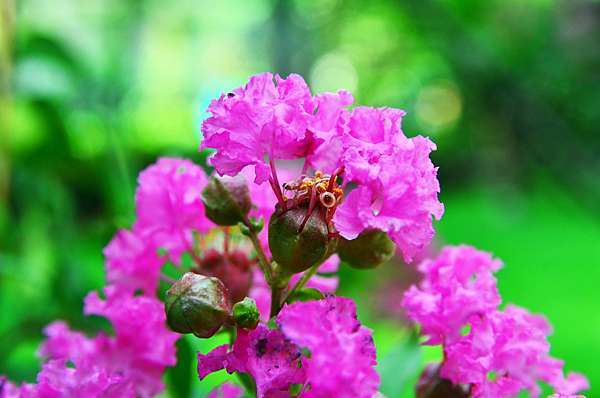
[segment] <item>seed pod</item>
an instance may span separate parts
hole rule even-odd
[[[230,317],[230,307],[227,290],[221,281],[214,277],[208,277],[190,272],[186,272],[180,280],[173,284],[167,292],[165,303],[165,308],[168,325],[173,331],[184,334],[191,333],[201,338],[208,338],[215,334]]]
[[[246,296],[243,300],[237,303],[233,307],[233,319],[236,325],[239,327],[247,329],[255,329],[258,323],[260,315],[256,305],[256,301]]]
[[[338,253],[341,259],[354,268],[363,269],[374,268],[388,261],[393,255],[395,250],[395,246],[393,242],[386,233],[380,230],[372,229],[361,233],[357,238],[352,240],[340,239],[338,246]]]
[[[251,207],[251,201],[247,184],[244,175],[238,175],[234,177],[225,176],[223,177],[211,177],[208,184],[201,194],[202,200],[205,206],[205,212],[207,217],[212,221],[219,225],[226,226],[232,226],[242,222],[248,213]]]
[[[298,207],[287,211],[282,214],[274,213],[270,220],[268,237],[269,245],[273,258],[279,265],[283,271],[289,274],[299,273],[324,260],[334,242],[329,239],[327,225],[319,211],[314,211],[311,215],[301,231],[300,230],[307,211],[306,207]]]

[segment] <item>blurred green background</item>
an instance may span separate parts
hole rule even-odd
[[[409,111],[403,125],[407,135],[427,134],[439,145],[433,159],[439,167],[446,213],[438,225],[438,244],[464,242],[492,252],[506,262],[498,277],[503,300],[546,314],[554,325],[553,354],[567,361],[567,368],[587,373],[594,387],[588,395],[600,394],[600,121],[600,2],[589,0],[405,0],[370,2],[335,0],[160,1],[154,0],[0,0],[0,353],[0,372],[15,380],[34,380],[39,365],[35,352],[42,338],[41,328],[55,318],[67,319],[73,326],[91,332],[103,325],[81,314],[83,295],[104,285],[102,249],[117,228],[129,226],[133,218],[133,195],[137,173],[161,155],[186,156],[198,161],[199,128],[209,101],[221,92],[243,84],[251,74],[263,71],[303,74],[315,92],[345,88],[354,92],[357,104],[398,107]],[[402,287],[412,278],[405,266],[389,265],[374,273],[342,269],[340,294],[359,297],[359,315],[375,332],[384,380],[383,391],[390,398],[412,396],[410,385],[425,360],[437,356],[436,350],[416,350],[396,310]],[[169,372],[167,396],[201,396],[225,375],[210,376],[202,385],[192,373],[193,361],[183,359],[180,369]],[[206,343],[188,340],[181,344],[207,349]]]

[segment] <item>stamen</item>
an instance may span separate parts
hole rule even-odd
[[[323,206],[327,208],[330,208],[336,205],[336,198],[334,194],[330,192],[326,191],[320,194],[320,201]]]

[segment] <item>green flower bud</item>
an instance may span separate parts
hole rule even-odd
[[[260,315],[256,305],[256,301],[246,296],[243,300],[237,303],[233,307],[233,319],[236,325],[239,327],[247,329],[255,329],[258,323]]]
[[[207,217],[218,225],[227,226],[232,226],[242,222],[248,213],[251,207],[251,201],[247,184],[244,175],[238,175],[234,177],[225,176],[223,177],[211,177],[208,184],[202,193],[202,200],[205,206],[205,212]]]
[[[340,239],[338,246],[338,253],[341,260],[347,263],[354,268],[363,269],[374,268],[388,261],[393,255],[395,251],[395,246],[393,242],[386,233],[380,230],[372,229],[374,230],[368,230],[360,234],[357,238],[352,240]]]
[[[208,277],[190,272],[186,272],[180,280],[173,284],[166,294],[165,307],[168,325],[173,331],[184,334],[192,333],[201,338],[208,338],[215,334],[230,317],[230,307],[227,289],[219,279],[214,277]]]
[[[327,225],[319,211],[313,211],[301,232],[300,228],[305,217],[307,209],[303,207],[297,207],[282,214],[274,213],[270,220],[268,237],[269,245],[273,258],[285,273],[292,274],[302,272],[325,259],[335,242],[329,239]]]

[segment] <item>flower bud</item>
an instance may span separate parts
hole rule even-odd
[[[243,300],[237,303],[233,307],[233,319],[236,325],[239,327],[247,329],[255,329],[259,321],[260,314],[257,308],[255,300],[254,300],[246,296]]]
[[[218,278],[208,277],[190,272],[186,272],[180,280],[173,284],[166,294],[165,307],[168,325],[173,331],[184,334],[192,333],[201,338],[208,338],[215,334],[230,317],[230,307],[227,289]]]
[[[433,364],[429,364],[424,370],[420,377],[416,387],[416,398],[466,398],[470,395],[463,386],[453,384],[448,380],[441,378],[439,372],[439,365]]]
[[[252,284],[253,277],[252,270],[252,265],[247,253],[240,250],[235,250],[226,254],[214,249],[209,249],[205,251],[199,264],[191,271],[207,276],[217,277],[224,284],[227,289],[230,303],[235,303],[247,296]]]
[[[301,272],[322,261],[331,250],[331,246],[335,243],[329,239],[327,225],[319,211],[313,211],[301,231],[301,227],[306,215],[307,209],[303,207],[298,207],[287,211],[282,214],[274,213],[270,220],[268,237],[269,245],[273,258],[279,265],[283,271],[292,274]]]
[[[251,201],[247,184],[244,175],[238,175],[234,177],[225,176],[223,177],[211,177],[208,184],[201,194],[205,209],[206,216],[212,221],[219,225],[226,226],[232,226],[244,220],[251,207]]]
[[[388,261],[393,255],[395,250],[395,246],[393,242],[385,232],[375,229],[362,232],[357,238],[352,240],[340,239],[338,246],[338,253],[341,260],[347,263],[354,268],[363,269],[374,268]]]

